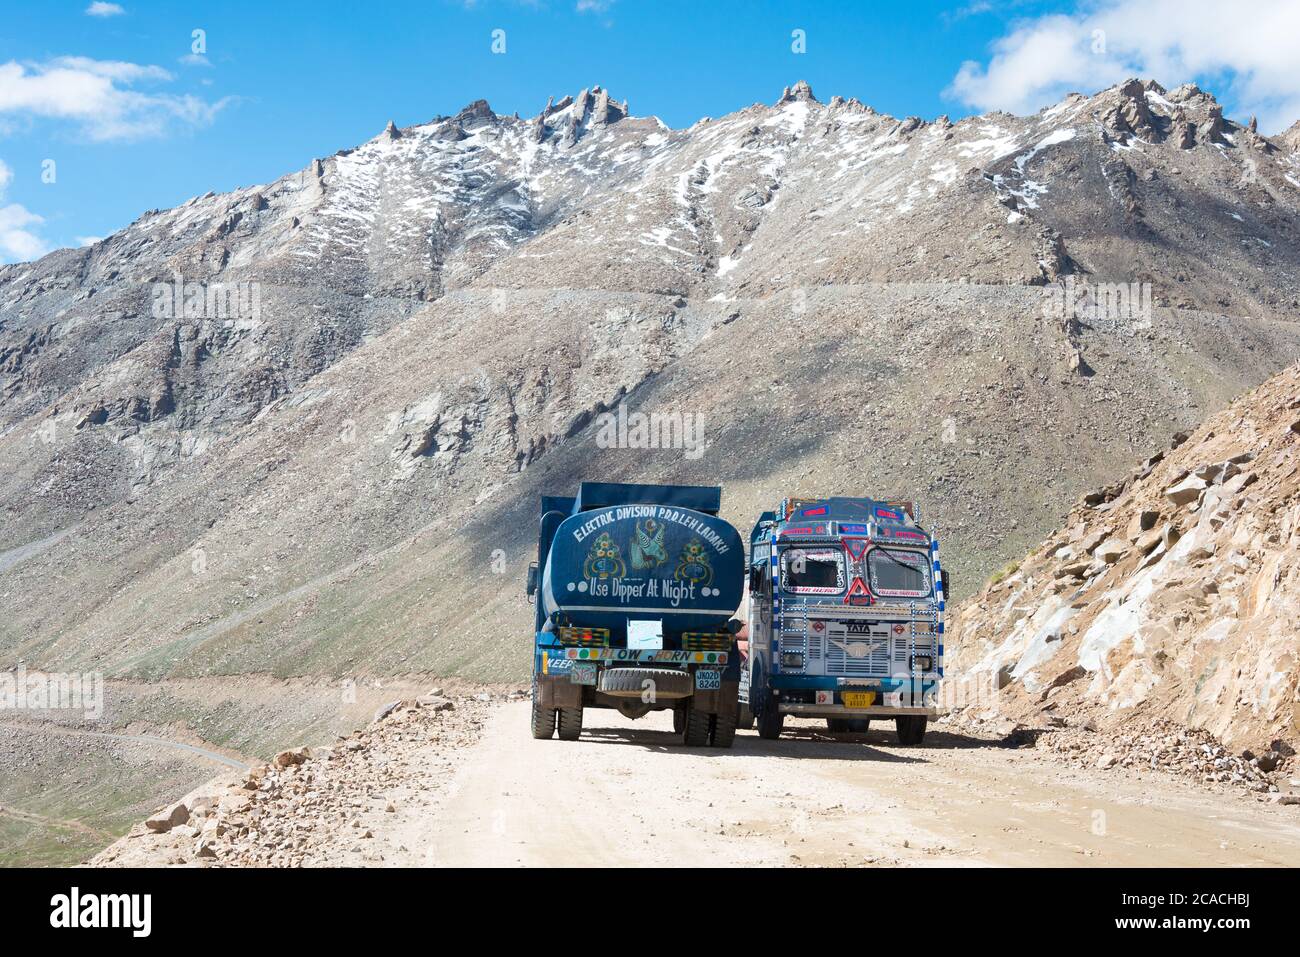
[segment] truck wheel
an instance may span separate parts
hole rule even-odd
[[[895,719],[897,734],[900,744],[907,746],[921,745],[925,734],[927,725],[927,717],[923,715],[917,716],[900,716]]]
[[[712,716],[708,713],[689,708],[685,711],[683,729],[681,733],[682,743],[686,746],[700,747],[705,746],[709,743]]]
[[[583,708],[563,708],[558,711],[558,736],[560,740],[575,741],[579,739],[582,729]]]
[[[848,731],[850,722],[846,719],[838,718],[826,718],[827,730],[832,733],[842,733]]]
[[[784,715],[780,714],[776,709],[775,702],[769,704],[762,714],[757,716],[757,727],[759,736],[764,739],[775,740],[780,736],[783,728]]]
[[[710,740],[712,746],[720,748],[729,748],[733,746],[736,730],[736,716],[729,712],[721,712],[713,716]]]
[[[870,727],[870,719],[847,719],[847,731],[853,733],[864,734],[868,732]]]
[[[683,731],[685,722],[685,709],[678,707],[673,709],[672,713],[673,719],[673,732],[680,735]]]
[[[738,711],[737,728],[741,730],[753,730],[755,721],[754,715],[749,705],[743,703],[738,705]]]
[[[532,691],[531,722],[531,731],[533,739],[548,740],[552,738],[556,727],[556,709],[543,707],[541,703],[541,693],[536,679],[534,676]]]

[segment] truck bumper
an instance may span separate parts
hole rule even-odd
[[[553,709],[576,708],[585,706],[620,707],[620,701],[630,700],[625,696],[615,696],[598,690],[599,677],[591,684],[573,682],[568,668],[555,673],[547,671],[535,673],[540,706]],[[684,673],[688,681],[686,694],[665,696],[654,705],[659,708],[672,708],[679,702],[688,702],[690,708],[712,714],[734,712],[736,708],[739,682],[729,676],[726,669],[714,667],[708,670],[722,671],[715,689],[703,689],[695,685],[695,673],[698,667],[692,662]],[[645,671],[647,676],[653,676],[653,668]]]
[[[903,716],[924,716],[932,720],[937,718],[937,709],[933,707],[917,707],[876,705],[864,708],[851,708],[843,705],[829,704],[814,704],[782,703],[778,705],[779,713],[802,717],[819,718],[889,718]]]

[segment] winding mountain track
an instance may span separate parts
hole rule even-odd
[[[42,734],[69,737],[85,737],[121,741],[126,743],[180,750],[237,770],[248,770],[252,763],[206,748],[154,735],[103,732],[82,728],[63,727],[49,722],[38,724],[10,721],[3,726]]]
[[[107,832],[91,826],[79,820],[55,818],[11,807],[0,805],[0,817],[12,819],[30,825],[74,831],[94,840],[105,842],[111,840],[112,836]]]

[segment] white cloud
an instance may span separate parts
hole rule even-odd
[[[1300,5],[1291,0],[1256,0],[1246,12],[1239,5],[1213,0],[1102,0],[1084,5],[1075,13],[1046,15],[1017,22],[1011,31],[993,44],[992,55],[986,64],[968,61],[960,69],[946,93],[976,108],[1031,113],[1072,91],[1091,92],[1132,76],[1150,77],[1171,87],[1198,77],[1221,79],[1227,87],[1217,89],[1241,114],[1256,113],[1265,132],[1281,130],[1300,117],[1300,57],[1296,53],[1296,37],[1300,35]]]
[[[173,75],[161,67],[150,65],[140,65],[123,61],[97,60],[88,57],[62,56],[49,61],[45,66],[86,73],[126,84],[142,81],[170,81]]]
[[[84,12],[88,16],[106,18],[124,14],[125,10],[119,4],[108,2],[103,2],[103,0],[94,0],[87,8]]]
[[[49,245],[41,238],[25,227],[43,224],[43,219],[19,204],[0,205],[0,261],[25,261],[37,258],[50,250]],[[0,159],[0,201],[13,177],[12,169]]]
[[[577,0],[575,8],[578,13],[593,13],[597,14],[607,12],[613,4],[614,0]]]
[[[74,238],[80,247],[86,247],[102,241],[104,237],[96,236],[78,236]]]
[[[61,57],[41,63],[0,62],[0,119],[5,114],[35,116],[75,121],[86,135],[95,140],[126,139],[160,135],[173,125],[198,126],[210,124],[227,99],[211,103],[195,96],[136,90],[134,84],[168,82],[173,76],[161,67],[118,61],[101,61],[83,57]]]
[[[0,207],[0,257],[12,261],[24,261],[33,260],[45,254],[50,248],[46,242],[37,235],[23,227],[42,224],[44,220],[39,216],[28,211],[21,204],[11,204]]]
[[[211,67],[211,63],[204,54],[191,53],[177,59],[179,63],[190,66],[194,66]]]

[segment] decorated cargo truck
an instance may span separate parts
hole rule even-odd
[[[530,567],[526,592],[535,602],[531,731],[535,738],[575,740],[580,736],[585,708],[612,708],[633,719],[655,710],[672,710],[675,730],[684,745],[731,747],[736,729],[739,665],[734,636],[741,624],[734,619],[744,582],[744,549],[738,530],[718,516],[722,491],[716,487],[623,484],[583,482],[576,496],[542,497],[537,559]]]
[[[775,512],[764,512],[751,533],[748,569],[749,608],[748,653],[741,676],[740,712],[746,722],[751,714],[762,738],[779,738],[787,715],[826,719],[830,732],[864,732],[875,718],[893,720],[901,744],[920,744],[935,713],[937,685],[943,674],[943,619],[947,577],[940,567],[936,536],[923,530],[914,503],[834,496],[826,499],[787,498]]]

